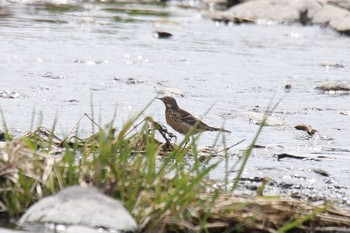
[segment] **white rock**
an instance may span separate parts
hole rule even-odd
[[[317,0],[250,0],[236,5],[232,7],[227,11],[203,13],[205,17],[206,16],[215,20],[226,20],[231,21],[244,20],[253,22],[258,23],[267,23],[265,24],[274,23],[292,23],[302,21],[301,16],[306,13],[307,18],[311,18],[322,6],[321,2]]]
[[[349,13],[346,17],[337,19],[330,22],[330,25],[331,27],[339,32],[342,32],[349,33],[350,29],[350,12],[347,13]]]
[[[350,12],[345,9],[344,9],[334,6],[330,5],[326,5],[320,9],[314,16],[312,20],[313,23],[316,24],[327,24],[332,22],[330,21],[341,19],[347,16],[349,13]]]
[[[183,98],[184,94],[181,90],[175,88],[165,87],[163,88],[155,88],[155,90],[157,94],[174,96],[182,96]]]
[[[73,186],[64,189],[61,191],[51,196],[44,198],[29,208],[19,221],[19,226],[28,225],[32,223],[46,223],[50,222],[54,223],[72,225],[78,225],[92,227],[101,227],[126,231],[136,231],[137,227],[136,221],[134,219],[119,201],[113,199],[93,189],[79,186]]]
[[[317,85],[316,89],[319,89],[325,91],[350,91],[350,83],[346,82],[334,81],[324,81]]]
[[[250,120],[257,124],[260,124],[264,118],[264,115],[266,115],[262,113],[250,112],[244,112],[243,115],[248,117],[249,119]],[[284,124],[284,122],[274,117],[270,116],[269,116],[266,121],[265,124],[267,126],[283,126]]]

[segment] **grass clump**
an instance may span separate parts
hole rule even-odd
[[[76,136],[61,139],[53,133],[55,129],[50,130],[40,127],[20,138],[7,141],[0,151],[0,179],[4,182],[0,182],[0,201],[1,211],[15,217],[20,215],[34,202],[44,196],[54,193],[67,186],[84,183],[90,185],[96,186],[109,195],[122,200],[127,208],[132,211],[142,226],[152,229],[157,228],[167,215],[180,211],[185,212],[186,207],[197,194],[205,191],[208,187],[203,180],[216,165],[199,162],[198,155],[194,156],[194,164],[189,168],[183,159],[190,149],[175,147],[170,141],[172,136],[159,124],[148,117],[140,125],[138,130],[133,129],[137,119],[130,120],[117,132],[111,124],[104,128],[99,128],[98,132],[87,138],[81,139]],[[156,132],[160,132],[166,140],[165,144],[160,142],[155,137]]]
[[[256,140],[257,136],[245,153],[236,179],[232,181],[232,190],[227,191],[227,187],[219,187],[207,176],[218,164],[210,156],[203,159],[199,156],[195,137],[188,147],[183,147],[188,137],[177,146],[171,143],[173,136],[161,125],[148,116],[139,123],[140,114],[126,123],[121,129],[114,129],[112,123],[103,128],[99,127],[96,133],[87,138],[81,139],[76,135],[62,139],[54,134],[55,126],[50,130],[40,127],[20,138],[14,139],[8,137],[0,150],[0,211],[14,217],[18,217],[33,203],[44,196],[54,193],[65,187],[82,183],[97,187],[110,196],[120,199],[137,220],[140,232],[271,232],[281,231],[307,232],[316,226],[323,227],[350,227],[350,217],[328,206],[322,208],[288,198],[234,195],[233,191],[237,186],[240,175]],[[161,135],[165,142],[161,142],[156,139],[157,135]],[[191,163],[186,159],[190,152]],[[226,178],[226,185],[231,182]]]

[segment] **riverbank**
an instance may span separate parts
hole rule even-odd
[[[100,128],[95,134],[88,138],[82,139],[69,135],[62,140],[50,130],[39,128],[23,137],[15,139],[5,133],[6,141],[0,150],[1,186],[0,198],[2,209],[10,217],[19,217],[32,205],[43,197],[56,193],[62,188],[77,184],[96,187],[109,196],[121,200],[136,220],[139,227],[137,232],[182,232],[195,231],[221,232],[228,231],[233,232],[248,231],[261,232],[286,231],[309,232],[313,230],[328,232],[350,229],[350,217],[348,212],[335,207],[331,202],[307,202],[284,196],[274,196],[264,195],[265,187],[269,182],[268,178],[262,181],[255,195],[235,195],[242,172],[256,142],[256,137],[244,154],[242,159],[237,165],[236,179],[218,182],[207,177],[219,163],[213,162],[213,158],[222,153],[227,155],[228,150],[212,151],[205,156],[200,154],[194,137],[190,146],[183,147],[186,139],[177,146],[172,144],[169,132],[151,118],[141,119],[135,118],[117,130],[110,125],[104,129]],[[66,224],[59,221],[59,226]]]

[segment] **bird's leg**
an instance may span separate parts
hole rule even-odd
[[[152,121],[153,126],[161,135],[165,140],[167,145],[172,145],[171,141],[172,141],[173,138],[175,138],[175,143],[177,139],[176,135],[168,131],[166,127],[155,121]]]
[[[174,144],[177,140],[177,136],[174,134],[170,132],[167,132],[167,133],[169,137],[168,139],[171,140],[174,138],[175,138]]]

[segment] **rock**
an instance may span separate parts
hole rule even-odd
[[[350,92],[350,83],[348,83],[337,81],[326,81],[321,83],[315,88],[324,91],[325,93],[336,92]]]
[[[208,7],[209,9],[221,11],[223,10],[227,10],[228,8],[238,4],[244,1],[242,0],[202,0]]]
[[[339,113],[342,115],[349,116],[350,116],[350,111],[344,111]]]
[[[164,38],[169,38],[173,36],[171,33],[163,31],[154,31],[153,34],[155,38],[166,39]]]
[[[292,155],[287,153],[283,153],[281,154],[277,154],[276,157],[277,155],[277,160],[280,161],[281,159],[288,158],[303,160],[308,158],[307,157],[301,156]]]
[[[246,22],[252,22],[260,24],[294,23],[309,24],[319,24],[329,26],[339,32],[350,35],[350,8],[350,1],[332,0],[327,1],[325,0],[250,0],[233,6],[227,10],[221,11],[216,11],[211,8],[211,10],[203,11],[202,15],[216,21],[233,22],[237,23]]]
[[[137,230],[137,225],[134,219],[119,201],[113,199],[93,189],[79,186],[73,186],[64,189],[54,195],[44,198],[29,208],[19,221],[19,225],[29,229],[30,224],[41,223],[53,223],[67,225],[73,225],[84,226],[92,228],[96,228],[101,227],[109,229],[133,232]]]
[[[232,7],[226,11],[204,14],[204,15],[214,19],[215,20],[231,21],[236,22],[246,22],[265,23],[269,24],[274,23],[292,23],[297,22],[308,23],[310,18],[319,10],[322,6],[319,1],[315,0],[252,0],[236,5]]]
[[[327,3],[333,5],[337,6],[341,8],[343,8],[349,10],[350,10],[350,1],[348,0],[328,0]]]
[[[65,79],[65,77],[61,75],[55,75],[55,74],[51,72],[47,72],[45,73],[42,75],[40,75],[44,78],[55,79]]]
[[[327,25],[328,24],[334,19],[345,17],[347,15],[348,11],[344,9],[335,6],[329,5],[325,5],[317,12],[315,14],[312,20],[312,23],[317,24],[323,24]]]
[[[251,122],[252,120],[255,124],[259,124],[261,123],[263,119],[265,114],[261,113],[251,112],[244,112],[243,115],[248,117]],[[269,116],[266,121],[265,124],[265,126],[283,126],[284,124],[284,122],[278,119],[271,116]]]
[[[321,175],[322,176],[329,177],[330,176],[328,172],[322,169],[316,168],[315,168],[311,170],[317,174]]]
[[[289,189],[293,187],[293,184],[292,183],[288,183],[283,181],[284,182],[282,182],[279,184],[278,185],[280,188],[285,189]]]
[[[286,84],[284,87],[284,91],[286,92],[290,92],[292,88],[292,85],[290,84]]]
[[[345,66],[341,64],[335,62],[327,61],[323,61],[325,62],[321,62],[320,65],[325,67],[326,69],[333,68],[345,68]]]
[[[339,32],[343,34],[345,34],[350,35],[350,13],[348,10],[348,14],[347,16],[343,18],[339,18],[336,20],[332,20],[329,25],[334,29]]]
[[[330,5],[325,5],[315,14],[312,20],[312,23],[317,24],[321,24],[328,25],[334,29],[340,32],[347,33],[349,33],[350,29],[350,12],[347,10],[336,6]]]
[[[156,88],[155,86],[155,90],[157,94],[171,96],[179,96],[184,97],[184,93],[180,90],[175,88],[166,87],[162,88]]]

